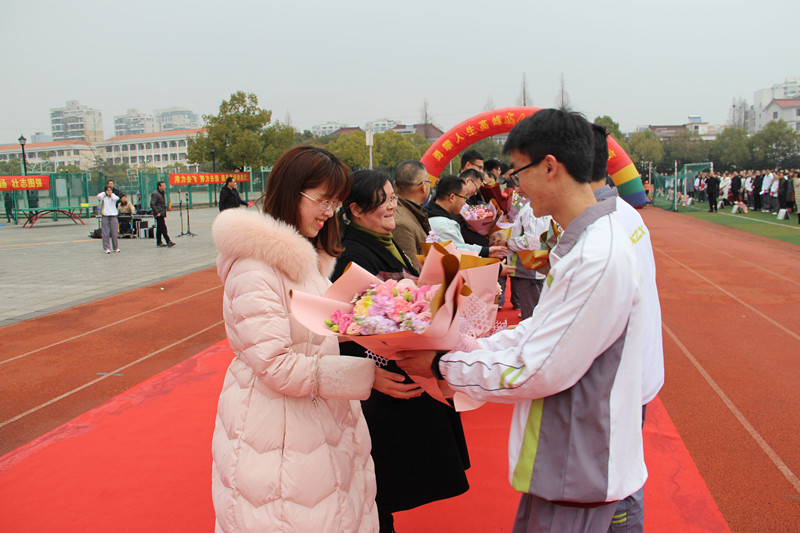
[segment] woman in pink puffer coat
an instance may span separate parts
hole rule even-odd
[[[213,457],[212,490],[217,532],[245,532],[370,533],[378,530],[375,496],[376,488],[369,433],[358,401],[369,397],[374,378],[374,363],[369,359],[340,356],[335,337],[320,337],[299,324],[290,313],[290,290],[322,294],[325,290],[338,253],[338,229],[334,215],[340,199],[346,196],[353,180],[347,167],[326,150],[306,146],[289,149],[275,164],[264,199],[264,214],[230,209],[219,214],[211,229],[218,252],[217,269],[224,286],[223,312],[228,340],[235,356],[226,374],[219,402],[212,446]]]

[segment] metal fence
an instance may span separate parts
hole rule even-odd
[[[709,162],[685,164],[681,170],[671,174],[661,174],[654,171],[652,177],[651,198],[654,206],[674,211],[679,211],[688,207],[698,200],[694,186],[695,177],[700,172],[713,170],[713,163]]]

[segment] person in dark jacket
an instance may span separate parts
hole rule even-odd
[[[150,205],[156,222],[156,235],[157,247],[171,247],[176,244],[170,238],[168,234],[165,220],[167,216],[167,205],[165,197],[165,192],[166,186],[162,180],[157,183],[157,189],[152,193]],[[162,236],[165,242],[162,242]]]
[[[720,180],[713,172],[705,179],[706,186],[706,190],[709,206],[709,212],[717,212],[718,207],[717,202],[717,197],[719,193]]]
[[[234,177],[229,176],[220,192],[219,199],[219,211],[221,212],[227,209],[233,208],[237,208],[242,205],[250,207],[251,204],[241,199],[238,190],[238,185]]]
[[[378,369],[370,398],[361,404],[370,431],[377,484],[377,503],[381,533],[393,532],[393,513],[414,508],[430,502],[452,497],[466,492],[469,487],[465,472],[470,463],[460,415],[451,407],[430,397],[400,369],[393,360]],[[379,277],[400,278],[406,272],[416,277],[417,272],[392,238],[392,231],[395,227],[394,214],[397,208],[397,197],[387,174],[379,171],[364,170],[355,173],[353,187],[339,214],[348,222],[342,236],[343,253],[338,259],[331,280],[339,278],[349,263],[353,262]],[[366,350],[352,341],[340,345],[341,354],[366,356]]]

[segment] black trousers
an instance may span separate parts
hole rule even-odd
[[[156,226],[156,238],[157,244],[162,244],[162,235],[165,243],[170,243],[171,240],[168,234],[165,220],[165,216],[155,216]]]

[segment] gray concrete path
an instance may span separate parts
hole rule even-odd
[[[89,238],[90,232],[99,227],[97,218],[84,219],[85,225],[76,224],[66,217],[55,221],[49,218],[37,221],[33,228],[0,221],[0,327],[45,314],[214,266],[216,253],[211,236],[211,225],[218,212],[217,208],[193,208],[189,215],[193,236],[181,235],[181,220],[177,211],[169,212],[167,220],[168,233],[177,246],[170,248],[157,248],[154,239],[119,239],[120,253],[105,254],[102,248],[102,240]],[[183,213],[184,232],[188,231],[185,209]]]

